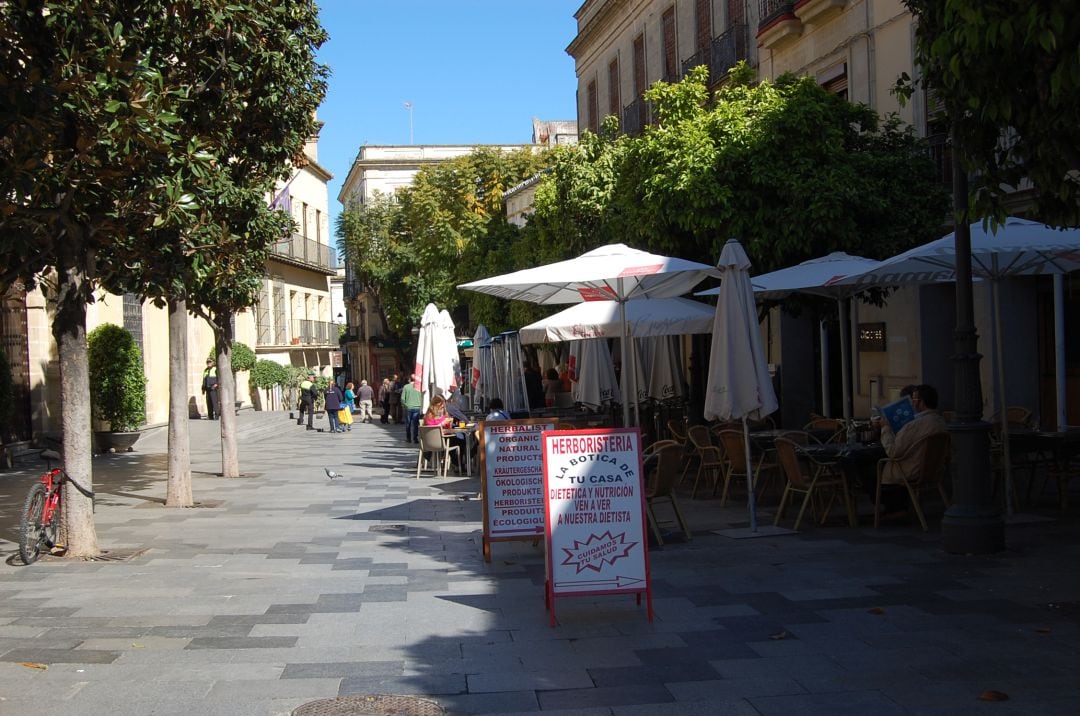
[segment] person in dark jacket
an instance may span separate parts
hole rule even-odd
[[[220,413],[218,392],[219,388],[216,365],[214,359],[207,358],[205,368],[202,375],[202,392],[206,394],[207,414],[207,418],[214,421]]]
[[[530,409],[535,410],[544,408],[545,404],[545,399],[543,381],[539,368],[535,365],[530,364],[525,367],[524,372],[524,377],[528,403]]]
[[[314,430],[313,419],[315,396],[316,389],[315,384],[315,379],[316,375],[314,371],[309,371],[307,378],[299,383],[300,395],[299,416],[297,422],[298,425],[302,425],[305,412],[307,413],[307,430]]]
[[[336,383],[332,383],[325,389],[324,398],[324,405],[329,422],[329,429],[331,433],[345,432],[344,428],[340,423],[338,416],[338,412],[341,408],[344,402],[344,396],[341,390]]]

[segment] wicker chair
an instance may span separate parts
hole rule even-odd
[[[817,515],[820,499],[815,503],[815,496],[824,493],[829,497],[820,510],[819,524],[824,524],[837,495],[841,497],[851,526],[857,526],[857,519],[844,475],[834,471],[831,466],[819,463],[805,456],[800,456],[798,452],[799,443],[782,437],[775,440],[777,459],[786,478],[786,483],[773,525],[779,525],[789,499],[794,494],[803,494],[804,498],[793,527],[797,531],[808,507]]]
[[[684,447],[676,441],[664,440],[653,444],[645,453],[646,465],[651,464],[652,468],[648,473],[645,486],[646,509],[650,527],[659,546],[664,544],[658,521],[654,509],[654,503],[665,500],[670,503],[676,519],[686,539],[691,541],[692,535],[679,507],[675,493],[675,487],[680,479],[680,468],[683,459]]]
[[[936,488],[946,506],[950,503],[943,487],[943,479],[950,455],[950,437],[948,433],[936,433],[927,436],[913,444],[904,454],[880,460],[877,466],[877,481],[874,508],[874,528],[879,526],[882,480],[885,468],[890,464],[898,465],[903,473],[903,482],[911,500],[912,505],[924,532],[929,530],[920,502],[920,491],[929,488]]]

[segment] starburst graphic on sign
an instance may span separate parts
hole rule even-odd
[[[609,531],[600,535],[592,534],[584,542],[575,540],[573,548],[562,548],[566,556],[561,565],[573,565],[576,569],[576,574],[588,569],[600,572],[605,563],[613,565],[617,560],[628,556],[630,552],[638,543],[627,541],[625,532],[614,535]]]

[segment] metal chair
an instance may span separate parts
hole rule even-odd
[[[807,432],[811,431],[826,432],[830,433],[827,439],[822,442],[837,443],[845,442],[847,438],[847,429],[844,420],[840,419],[815,416],[804,426],[803,430]]]
[[[719,480],[724,473],[725,465],[722,450],[711,443],[709,429],[703,425],[690,426],[687,432],[688,438],[694,450],[694,454],[698,460],[698,468],[691,493],[691,498],[695,497],[697,488],[703,474],[713,474],[714,494]],[[685,474],[688,465],[682,472]]]
[[[948,433],[936,433],[927,436],[911,445],[909,449],[900,455],[880,460],[877,466],[877,479],[874,508],[874,528],[879,526],[882,479],[886,467],[891,464],[897,466],[903,477],[903,481],[914,509],[924,532],[929,530],[920,502],[920,494],[923,489],[936,487],[945,505],[950,504],[943,485],[943,478],[950,454],[950,437]]]
[[[654,503],[665,499],[670,503],[676,519],[687,541],[692,540],[692,534],[680,510],[675,493],[675,487],[680,478],[679,469],[682,463],[684,447],[676,441],[664,440],[653,444],[646,452],[646,461],[652,464],[652,469],[648,472],[645,490],[646,508],[649,525],[659,546],[664,544],[658,521],[654,511]]]
[[[803,494],[804,498],[793,528],[797,531],[808,506],[817,517],[817,506],[814,501],[815,494],[820,491],[828,492],[828,500],[821,511],[819,524],[824,524],[828,516],[833,503],[839,492],[843,501],[850,526],[857,526],[857,519],[854,512],[854,508],[844,476],[834,471],[827,465],[819,463],[804,455],[799,455],[798,451],[799,443],[782,437],[775,439],[777,458],[786,479],[786,483],[774,521],[774,525],[779,525],[790,496],[794,493]]]
[[[432,461],[432,472],[439,474],[445,479],[447,475],[452,453],[459,453],[458,446],[451,444],[449,438],[443,435],[442,427],[437,426],[419,426],[419,445],[416,478],[419,479],[422,469],[423,462],[426,454]],[[438,467],[439,454],[443,455],[441,473]],[[460,464],[460,454],[458,458]]]
[[[719,431],[718,436],[722,443],[727,467],[723,478],[724,484],[723,491],[721,495],[721,506],[725,505],[732,476],[750,477],[751,489],[757,489],[761,471],[775,469],[777,465],[766,460],[764,452],[754,463],[752,456],[747,455],[742,431],[738,430],[728,429]]]

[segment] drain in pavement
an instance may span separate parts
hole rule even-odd
[[[304,704],[291,712],[291,716],[442,716],[446,712],[435,702],[421,697],[375,694],[373,695],[353,695],[324,699]]]

